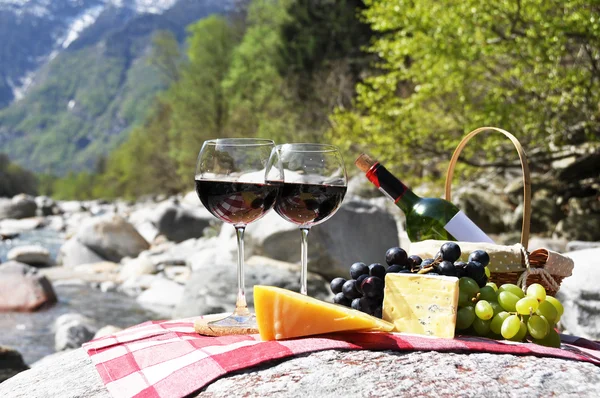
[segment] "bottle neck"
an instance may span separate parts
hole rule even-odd
[[[379,163],[375,163],[366,174],[366,177],[382,192],[388,197],[406,214],[413,208],[420,198],[404,184]]]

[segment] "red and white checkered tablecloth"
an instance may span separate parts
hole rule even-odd
[[[145,322],[112,335],[100,338],[83,345],[110,393],[115,397],[183,397],[200,389],[216,379],[228,373],[252,367],[268,361],[305,353],[330,349],[367,350],[482,352],[555,357],[589,362],[600,366],[600,343],[571,336],[562,335],[563,349],[549,348],[533,344],[516,343],[466,336],[450,339],[432,338],[394,333],[371,333],[365,332],[341,333],[281,341],[261,341],[259,335],[213,337],[201,336],[194,332],[194,318],[179,320]]]

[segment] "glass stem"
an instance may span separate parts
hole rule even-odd
[[[250,315],[247,305],[245,294],[244,264],[244,238],[245,226],[235,226],[236,230],[238,249],[238,260],[237,269],[238,287],[238,291],[236,303],[236,308],[233,315],[240,316],[246,316]]]
[[[301,240],[301,263],[300,286],[300,293],[306,295],[307,295],[307,264],[308,260],[307,253],[307,238],[310,228],[300,228],[302,237]]]

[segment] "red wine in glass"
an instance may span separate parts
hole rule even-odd
[[[201,201],[207,210],[216,217],[225,222],[236,225],[241,224],[247,224],[257,220],[273,207],[276,199],[279,185],[274,183],[253,183],[212,180],[195,180],[196,191]]]
[[[341,204],[347,190],[346,186],[326,185],[303,183],[286,183],[279,189],[275,210],[282,217],[288,221],[303,226],[310,226],[325,221],[334,214]]]

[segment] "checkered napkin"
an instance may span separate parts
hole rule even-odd
[[[484,352],[555,357],[590,362],[600,366],[600,344],[571,336],[562,336],[563,349],[549,348],[533,344],[514,343],[467,336],[453,339],[443,339],[387,333],[340,333],[300,339],[262,342],[259,335],[213,337],[201,336],[195,333],[193,323],[195,318],[169,321],[150,321],[92,341],[83,345],[109,391],[115,397],[183,397],[202,388],[214,380],[228,373],[255,366],[265,362],[304,353],[330,349],[356,349],[409,351],[418,350],[429,351]]]

